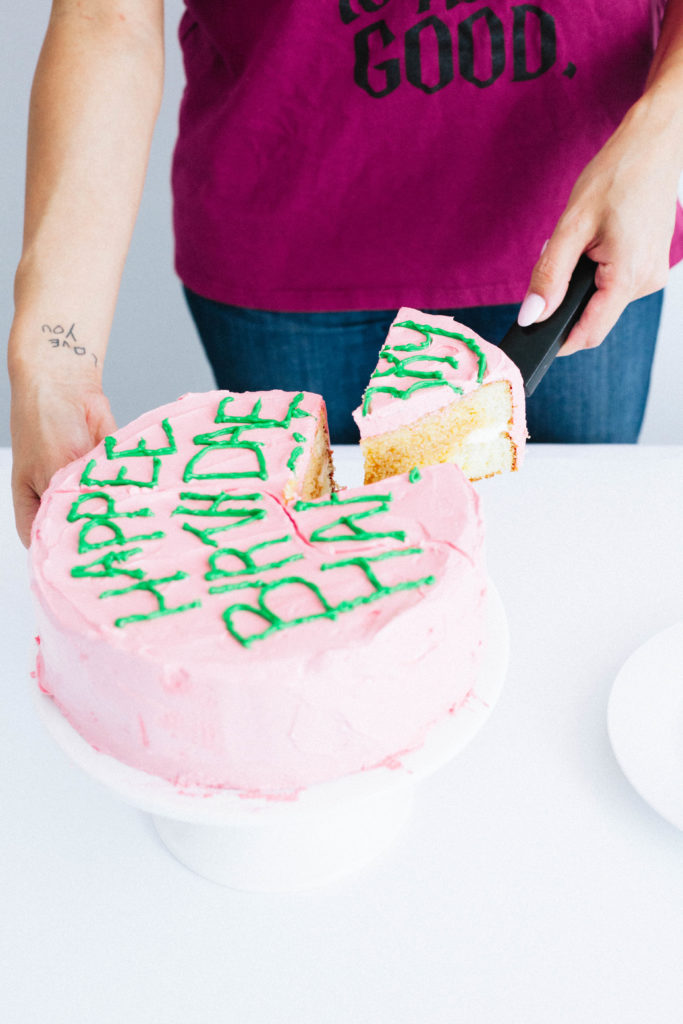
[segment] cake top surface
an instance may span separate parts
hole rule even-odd
[[[36,517],[31,552],[34,580],[47,610],[60,628],[105,639],[110,646],[173,666],[187,658],[239,658],[244,665],[275,652],[279,656],[300,658],[302,645],[342,646],[362,634],[369,638],[397,613],[418,601],[437,583],[454,550],[466,558],[481,543],[477,496],[456,466],[433,467],[362,488],[340,491],[312,501],[303,500],[298,489],[322,412],[322,400],[313,394],[214,392],[185,397],[144,415],[55,475]]]
[[[450,404],[455,397],[469,394],[479,386],[501,380],[510,381],[517,402],[523,407],[523,385],[518,368],[499,348],[450,316],[427,314],[409,307],[402,307],[398,312],[379,355],[379,360],[364,394],[361,406],[353,412],[362,437],[395,430]]]

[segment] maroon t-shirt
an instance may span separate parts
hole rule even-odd
[[[539,4],[467,0],[188,0],[180,31],[187,78],[173,167],[177,272],[188,287],[206,297],[245,307],[295,311],[452,307],[520,301],[544,240],[550,235],[578,175],[641,93],[653,51],[653,0],[625,0],[607,5],[601,0],[540,0]],[[671,262],[683,257],[683,218],[679,209]]]

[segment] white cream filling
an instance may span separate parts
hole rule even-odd
[[[468,434],[465,440],[465,445],[476,445],[487,444],[498,439],[506,432],[507,423],[502,423],[498,426],[491,426],[476,428]]]

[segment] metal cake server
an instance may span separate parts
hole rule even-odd
[[[578,321],[590,298],[596,290],[594,278],[597,264],[582,254],[570,279],[566,295],[559,307],[547,320],[524,327],[513,324],[498,347],[519,367],[524,383],[525,395],[529,398],[548,369],[573,327]]]

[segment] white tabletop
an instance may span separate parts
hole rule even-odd
[[[478,484],[484,502],[490,570],[507,611],[513,646],[508,678],[494,715],[467,749],[419,789],[414,816],[389,853],[364,871],[326,888],[290,895],[258,895],[227,890],[190,873],[165,851],[146,816],[118,801],[68,762],[36,718],[28,689],[33,626],[23,551],[13,532],[8,492],[9,454],[0,450],[0,526],[3,548],[0,600],[6,655],[0,722],[2,825],[0,832],[0,1019],[8,1024],[450,1024],[667,1024],[680,1019],[683,1006],[683,833],[660,817],[635,792],[617,765],[606,733],[606,705],[621,663],[647,638],[683,618],[683,447],[531,447],[523,473]],[[358,475],[357,452],[340,449],[338,463],[343,483]]]

